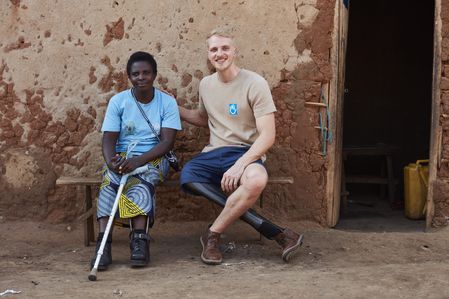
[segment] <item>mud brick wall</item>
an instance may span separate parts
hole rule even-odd
[[[442,66],[440,91],[441,93],[441,112],[445,114],[449,114],[449,1],[443,0],[441,5],[441,14],[442,28],[441,33],[442,37],[441,46],[441,60]],[[434,197],[435,211],[432,225],[436,226],[447,225],[449,221],[449,163],[441,163],[437,173],[437,179],[434,186]],[[443,129],[441,156],[442,159],[447,160],[449,159],[449,120],[442,117],[439,119]]]
[[[23,217],[34,219],[46,219],[53,222],[74,220],[81,210],[81,194],[72,187],[54,187],[55,178],[62,175],[92,176],[99,173],[102,165],[100,128],[108,101],[116,93],[129,87],[125,71],[126,60],[133,51],[144,50],[153,53],[159,65],[158,86],[174,94],[181,105],[194,108],[197,103],[198,84],[202,77],[211,73],[206,60],[205,36],[216,26],[226,24],[234,29],[240,51],[239,65],[262,74],[270,84],[278,110],[276,117],[277,133],[276,146],[269,152],[267,165],[271,175],[294,176],[295,184],[287,187],[268,187],[263,213],[277,215],[278,220],[306,219],[326,224],[326,158],[320,155],[321,143],[318,130],[314,128],[318,123],[318,110],[304,106],[305,101],[320,101],[321,86],[331,80],[330,57],[335,1],[316,0],[254,1],[206,1],[202,0],[174,1],[60,1],[5,0],[0,2],[0,54],[0,182],[2,190],[0,197],[0,216],[12,219]],[[189,197],[174,189],[160,188],[158,196],[158,219],[181,220],[209,219],[218,210],[203,199]],[[184,130],[178,134],[176,149],[182,159],[186,161],[207,143],[208,131],[184,124]]]

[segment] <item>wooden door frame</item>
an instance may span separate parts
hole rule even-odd
[[[343,110],[344,83],[345,73],[345,65],[348,21],[348,12],[349,8],[344,4],[344,0],[336,0],[335,8],[334,21],[333,42],[334,46],[331,51],[331,63],[333,76],[329,85],[328,85],[330,121],[330,125],[334,136],[333,141],[328,147],[328,154],[327,182],[326,189],[327,211],[327,225],[331,227],[335,226],[338,221],[340,210],[341,174],[342,156]]]
[[[331,52],[331,63],[333,76],[328,88],[329,100],[329,110],[331,118],[331,125],[333,129],[334,142],[328,146],[328,163],[326,192],[327,208],[327,226],[334,227],[337,223],[339,218],[341,194],[342,143],[343,137],[343,121],[344,89],[346,48],[348,25],[348,12],[343,4],[343,0],[336,0],[334,20],[334,27],[333,36],[334,46]],[[437,176],[437,171],[440,165],[441,159],[442,127],[440,123],[441,111],[440,87],[441,77],[441,32],[442,28],[441,13],[441,0],[435,0],[434,29],[434,43],[433,68],[431,122],[429,159],[429,178],[427,202],[426,223],[426,228],[430,228],[434,213],[433,189]]]
[[[442,64],[441,57],[442,24],[441,15],[441,0],[435,0],[434,27],[434,42],[433,63],[432,98],[431,129],[429,164],[429,178],[426,217],[426,229],[430,228],[432,223],[434,212],[434,206],[433,195],[434,185],[437,178],[437,172],[440,166],[441,160],[442,138],[442,126],[440,122],[441,113],[441,97],[440,93],[441,71]]]

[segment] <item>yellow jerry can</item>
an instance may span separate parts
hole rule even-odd
[[[426,205],[428,184],[429,170],[428,164],[430,160],[417,160],[416,163],[410,163],[408,166],[404,167],[404,186],[405,208],[405,214],[407,218],[414,219],[423,219],[425,216],[425,209]]]

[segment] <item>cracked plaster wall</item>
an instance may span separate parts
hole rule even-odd
[[[318,132],[314,127],[318,124],[317,109],[304,107],[304,101],[320,101],[321,86],[331,80],[330,58],[335,2],[326,0],[242,1],[132,1],[128,0],[71,2],[63,0],[35,1],[27,0],[5,0],[0,2],[0,29],[3,34],[0,40],[0,159],[1,170],[0,183],[5,191],[0,198],[0,214],[12,219],[26,215],[30,217],[58,221],[72,220],[81,210],[81,201],[74,188],[54,186],[55,177],[62,175],[91,175],[99,173],[102,164],[100,128],[107,103],[112,95],[128,87],[125,66],[128,57],[134,51],[145,50],[155,55],[159,71],[156,85],[173,93],[181,105],[192,108],[196,105],[199,79],[210,73],[206,59],[205,36],[216,26],[226,24],[234,29],[239,49],[239,65],[262,74],[270,84],[278,110],[276,117],[277,133],[276,146],[269,152],[267,165],[271,175],[294,176],[295,183],[289,187],[270,186],[265,197],[264,214],[274,215],[281,220],[306,219],[326,224],[326,159],[320,155],[321,145]],[[207,219],[218,210],[203,199],[189,197],[173,189],[159,188],[158,216],[162,219],[177,220]],[[182,159],[187,160],[207,143],[207,131],[184,124],[184,130],[178,135],[176,149]],[[32,183],[24,173],[33,174]]]

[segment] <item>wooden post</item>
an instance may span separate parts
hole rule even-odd
[[[433,190],[437,175],[437,171],[439,166],[441,155],[442,127],[440,124],[440,101],[441,63],[441,43],[442,37],[441,4],[441,0],[435,0],[434,45],[433,77],[432,88],[432,109],[431,132],[429,166],[429,180],[427,196],[426,225],[426,229],[430,228],[432,223],[434,212]]]
[[[346,47],[347,41],[348,25],[349,9],[343,5],[343,1],[335,1],[334,30],[334,34],[333,45],[331,51],[332,79],[328,85],[328,101],[330,116],[331,131],[334,137],[333,142],[328,147],[328,163],[326,191],[327,207],[327,225],[330,227],[336,226],[338,220],[340,211],[342,162],[343,110],[345,71]]]
[[[90,216],[83,222],[84,234],[84,243],[85,247],[90,245],[90,241],[93,241],[93,229],[92,216]],[[92,207],[91,186],[87,184],[85,185],[84,186],[84,213],[88,212]]]

